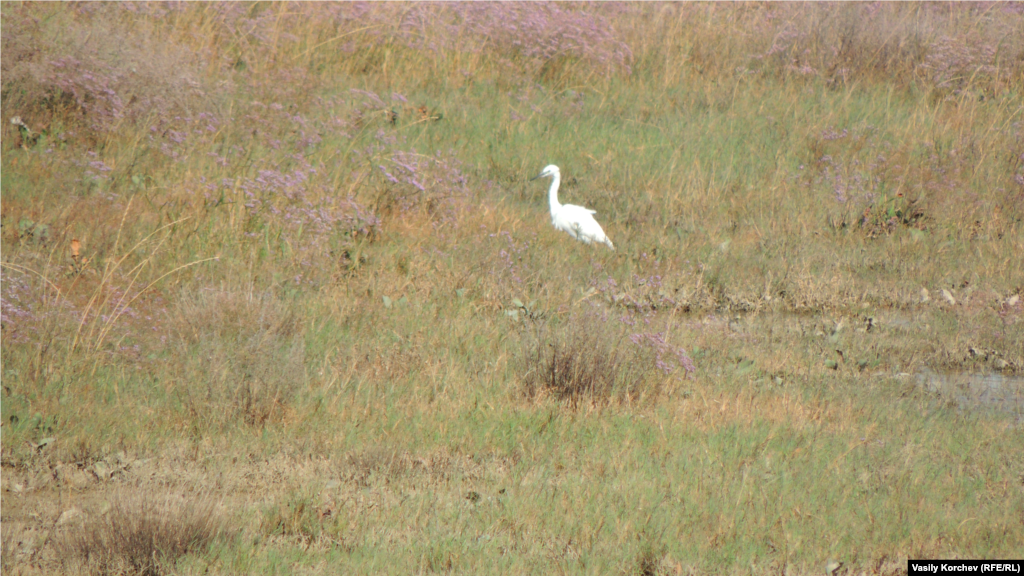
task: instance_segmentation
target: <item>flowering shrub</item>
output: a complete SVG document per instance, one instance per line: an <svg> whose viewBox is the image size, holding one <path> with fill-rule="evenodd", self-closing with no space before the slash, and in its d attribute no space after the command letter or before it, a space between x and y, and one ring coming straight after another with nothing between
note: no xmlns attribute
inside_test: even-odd
<svg viewBox="0 0 1024 576"><path fill-rule="evenodd" d="M27 341L31 335L38 331L44 304L35 294L35 289L24 274L16 273L12 274L5 269L0 273L2 280L0 284L0 326L5 343L15 343Z"/></svg>
<svg viewBox="0 0 1024 576"><path fill-rule="evenodd" d="M247 235L254 236L268 227L281 233L301 251L322 248L331 235L352 236L358 234L369 235L380 222L375 214L350 197L339 197L315 178L318 172L303 156L296 154L292 158L296 166L290 170L267 168L258 170L255 176L240 179L236 185L244 197L244 205L249 216ZM234 187L234 183L226 181L221 184L226 188Z"/></svg>
<svg viewBox="0 0 1024 576"><path fill-rule="evenodd" d="M68 11L43 16L37 7L23 7L4 11L2 74L4 105L13 107L24 113L34 110L80 118L90 129L101 132L116 130L124 121L134 122L149 117L168 118L194 107L195 103L206 99L207 93L201 83L199 69L201 58L194 50L156 39L141 27L131 26L121 18L123 11L115 5L96 4L82 7L79 17ZM47 33L48 28L40 25L44 18L62 26L59 34Z"/></svg>
<svg viewBox="0 0 1024 576"><path fill-rule="evenodd" d="M438 151L431 155L417 153L415 148L409 147L405 137L380 127L374 134L370 145L354 151L352 162L356 172L367 171L375 184L374 205L380 214L397 215L423 208L438 222L455 223L459 203L468 196L467 179L454 152L442 153ZM394 123L393 112L382 97L371 91L354 89L350 91L356 98L350 125L367 125L369 117L390 118L389 123ZM402 94L392 93L390 102L403 104L407 101Z"/></svg>
<svg viewBox="0 0 1024 576"><path fill-rule="evenodd" d="M873 75L899 81L916 81L957 93L969 82L978 85L1009 82L1020 77L1020 64L1015 55L1022 49L1020 35L1015 33L1008 15L1020 12L1011 2L998 8L980 3L959 6L955 9L937 4L894 5L874 2L857 4L819 4L811 6L774 6L762 9L749 5L727 12L727 17L737 21L738 28L746 32L753 49L747 52L749 61L735 71L741 74L779 75L794 78L822 78L834 87ZM943 31L959 18L965 20L990 10L984 34L950 35Z"/></svg>
<svg viewBox="0 0 1024 576"><path fill-rule="evenodd" d="M419 3L406 10L398 28L398 36L412 47L436 52L462 49L477 52L486 50L503 62L527 62L538 68L556 58L570 58L582 61L600 70L630 70L631 53L627 45L616 38L611 21L600 14L600 8L595 6L521 2L497 3L489 2L475 3L467 2L436 5ZM423 35L424 29L433 29L433 34Z"/></svg>
<svg viewBox="0 0 1024 576"><path fill-rule="evenodd" d="M407 212L417 207L424 207L428 212L441 220L455 222L455 212L457 201L467 196L466 178L459 168L459 163L454 154L443 155L439 152L431 156L418 154L413 150L394 150L377 166L384 179L378 197L378 206L385 212Z"/></svg>
<svg viewBox="0 0 1024 576"><path fill-rule="evenodd" d="M936 87L951 89L953 93L960 93L969 82L978 80L977 76L995 78L1006 75L1009 71L1005 67L1001 69L998 65L998 51L996 46L980 38L968 38L964 36L943 36L929 46L929 52L920 66L934 83Z"/></svg>
<svg viewBox="0 0 1024 576"><path fill-rule="evenodd" d="M599 72L630 71L632 56L629 47L616 36L613 24L614 8L591 4L464 2L447 4L346 2L342 3L290 3L279 7L245 3L216 3L192 10L203 14L217 43L230 49L209 55L223 71L267 73L272 68L290 69L289 80L263 86L282 94L307 85L301 67L290 66L280 57L283 51L298 51L312 62L335 62L372 68L379 64L374 47L407 47L411 56L457 51L480 55L492 61L491 69L509 75L530 77L560 59L582 64L586 69ZM126 3L121 10L153 19L181 16L188 8L144 3Z"/></svg>

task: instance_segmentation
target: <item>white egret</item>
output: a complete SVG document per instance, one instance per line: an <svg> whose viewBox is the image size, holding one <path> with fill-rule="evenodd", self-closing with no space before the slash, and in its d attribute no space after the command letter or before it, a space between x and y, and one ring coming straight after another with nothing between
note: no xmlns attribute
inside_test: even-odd
<svg viewBox="0 0 1024 576"><path fill-rule="evenodd" d="M569 204L561 205L558 200L557 194L560 183L560 169L555 165L548 165L536 176L530 181L543 177L552 177L549 193L549 200L552 223L555 228L566 232L578 240L589 244L595 242L604 243L614 251L614 246L610 239L606 236L602 228L592 216L597 212L580 206Z"/></svg>

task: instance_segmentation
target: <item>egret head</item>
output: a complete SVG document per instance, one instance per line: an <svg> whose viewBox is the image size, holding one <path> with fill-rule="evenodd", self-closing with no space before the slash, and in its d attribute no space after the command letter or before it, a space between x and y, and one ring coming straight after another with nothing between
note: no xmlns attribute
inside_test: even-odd
<svg viewBox="0 0 1024 576"><path fill-rule="evenodd" d="M559 175L560 172L557 166L552 164L547 166L536 176L530 179L533 180L543 177L550 177L554 176Z"/></svg>

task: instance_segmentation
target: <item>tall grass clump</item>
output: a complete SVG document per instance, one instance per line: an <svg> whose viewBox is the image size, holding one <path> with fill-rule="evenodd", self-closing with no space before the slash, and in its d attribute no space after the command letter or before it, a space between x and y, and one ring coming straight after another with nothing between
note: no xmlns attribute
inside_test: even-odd
<svg viewBox="0 0 1024 576"><path fill-rule="evenodd" d="M223 521L216 509L214 501L208 498L183 499L139 493L121 496L113 501L109 510L99 518L88 519L82 529L68 534L59 544L65 570L96 574L136 574L140 576L155 576L172 573L176 562L187 555L202 554L224 533Z"/></svg>
<svg viewBox="0 0 1024 576"><path fill-rule="evenodd" d="M140 310L160 301L152 290L164 280L209 259L186 263L169 270L154 270L154 258L158 257L169 236L164 226L129 247L120 246L120 237L114 240L112 251L118 254L99 266L86 255L77 253L80 242L72 239L75 255L63 258L55 257L54 251L69 248L64 242L54 244L48 254L15 263L3 263L4 286L0 293L4 309L4 327L8 341L35 341L35 349L23 367L27 376L43 389L58 385L58 399L71 379L85 373L93 374L112 359L138 358L140 342L149 338L145 324L160 322Z"/></svg>
<svg viewBox="0 0 1024 576"><path fill-rule="evenodd" d="M517 358L517 371L527 398L550 396L573 407L586 403L599 405L613 400L626 403L657 400L671 382L694 371L694 365L684 349L669 342L666 333L647 331L629 312L615 320L607 313L591 311L571 316L563 323L543 325L535 323L522 329L523 344Z"/></svg>
<svg viewBox="0 0 1024 576"><path fill-rule="evenodd" d="M185 365L178 367L187 380L203 384L175 388L189 422L222 425L242 424L258 429L283 418L309 382L305 369L307 360L304 340L296 312L267 295L252 292L240 294L211 290L204 290L184 297L173 316L174 357L187 359Z"/></svg>

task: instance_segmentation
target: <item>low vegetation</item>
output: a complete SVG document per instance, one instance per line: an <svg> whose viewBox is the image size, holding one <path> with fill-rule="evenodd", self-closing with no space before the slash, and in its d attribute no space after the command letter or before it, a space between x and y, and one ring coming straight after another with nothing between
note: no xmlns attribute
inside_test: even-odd
<svg viewBox="0 0 1024 576"><path fill-rule="evenodd" d="M1024 364L1024 12L1018 4L106 3L3 3L2 9L2 357L3 573L444 573L817 574L839 562L838 574L895 574L909 557L1018 557L1024 536L1024 446L1021 374ZM545 186L528 178L551 162L562 167L561 201L594 208L616 251L579 244L550 226ZM984 391L928 385L947 375L987 378Z"/></svg>
<svg viewBox="0 0 1024 576"><path fill-rule="evenodd" d="M203 553L221 533L220 521L212 501L163 499L157 494L135 494L128 496L120 495L100 517L91 519L77 530L69 531L59 545L62 568L67 571L94 574L113 574L134 573L146 575L161 574L179 558L192 553Z"/></svg>

